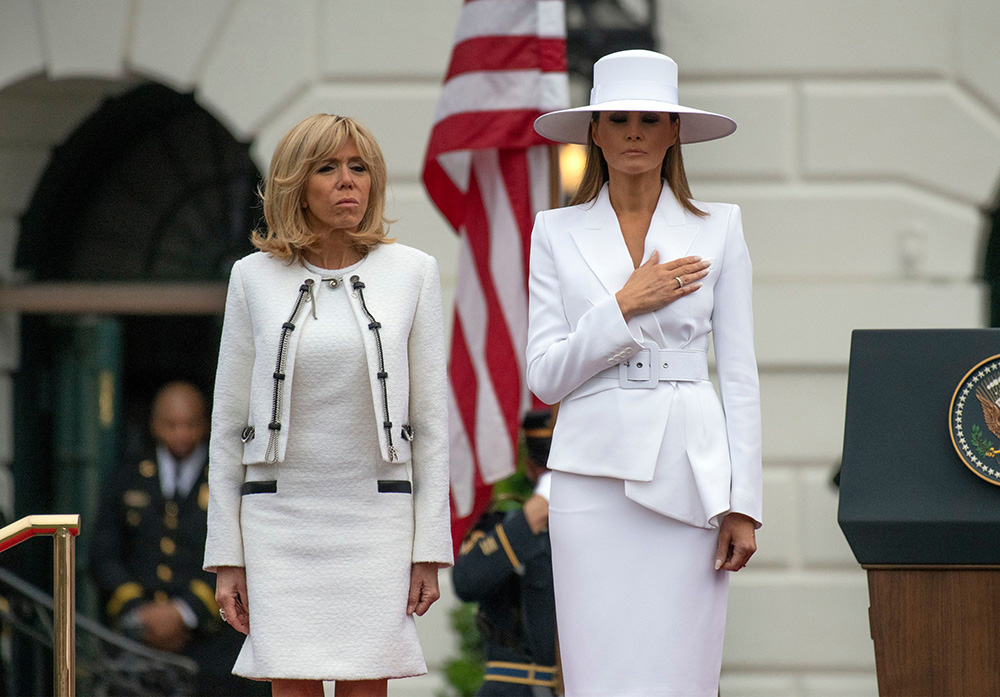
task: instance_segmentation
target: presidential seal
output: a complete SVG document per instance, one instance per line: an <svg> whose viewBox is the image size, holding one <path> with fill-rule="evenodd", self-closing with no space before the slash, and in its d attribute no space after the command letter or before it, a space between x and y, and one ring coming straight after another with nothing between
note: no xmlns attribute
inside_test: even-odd
<svg viewBox="0 0 1000 697"><path fill-rule="evenodd" d="M981 362L970 370L959 384L952 399L950 411L950 434L955 449L961 459L976 475L993 484L1000 485L1000 355L996 355Z"/></svg>

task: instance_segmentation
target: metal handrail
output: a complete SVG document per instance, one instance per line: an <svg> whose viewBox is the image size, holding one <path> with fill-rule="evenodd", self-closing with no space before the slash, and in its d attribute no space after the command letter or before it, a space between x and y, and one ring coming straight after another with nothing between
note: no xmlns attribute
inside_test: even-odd
<svg viewBox="0 0 1000 697"><path fill-rule="evenodd" d="M77 612L76 658L77 688L97 697L112 695L130 695L134 697L177 697L190 694L191 684L199 670L198 664L187 656L158 650L110 629L98 622ZM8 624L11 629L31 641L52 649L52 623L48 619L54 611L54 598L0 565L0 598L7 597L6 607L0 603L0 621ZM25 684L9 683L7 694L45 694L40 682L36 682L34 692ZM41 623L42 627L32 627L29 617ZM5 692L0 684L0 695Z"/></svg>
<svg viewBox="0 0 1000 697"><path fill-rule="evenodd" d="M75 594L75 539L80 529L80 516L76 514L64 515L40 515L28 516L0 529L0 553L32 537L40 535L50 535L54 537L54 602L53 621L54 682L56 697L75 697L76 667L75 628L76 621Z"/></svg>

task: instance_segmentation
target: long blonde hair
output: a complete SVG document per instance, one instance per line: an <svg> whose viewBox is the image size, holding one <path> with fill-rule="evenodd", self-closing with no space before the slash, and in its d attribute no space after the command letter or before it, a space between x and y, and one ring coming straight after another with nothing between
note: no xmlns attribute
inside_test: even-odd
<svg viewBox="0 0 1000 697"><path fill-rule="evenodd" d="M314 246L321 238L308 226L303 206L307 182L319 163L326 160L347 141L352 141L369 169L371 184L367 209L355 233L346 233L351 247L363 256L377 245L394 241L387 237L390 220L385 217L385 196L387 180L387 168L380 147L370 132L360 123L349 117L317 113L300 122L283 137L275 149L264 188L258 192L263 204L266 226L265 230L256 229L251 236L251 241L259 249L283 260L298 259L303 251Z"/></svg>
<svg viewBox="0 0 1000 697"><path fill-rule="evenodd" d="M594 143L592 133L601 112L595 111L592 117L588 138L586 162L581 182L569 205L577 205L595 200L609 177L607 162L600 148ZM664 178L680 204L688 211L700 217L706 217L708 213L696 207L692 201L692 195L684 167L680 144L679 141L667 149L661 168L661 177ZM670 113L671 122L676 121L681 117L675 113Z"/></svg>

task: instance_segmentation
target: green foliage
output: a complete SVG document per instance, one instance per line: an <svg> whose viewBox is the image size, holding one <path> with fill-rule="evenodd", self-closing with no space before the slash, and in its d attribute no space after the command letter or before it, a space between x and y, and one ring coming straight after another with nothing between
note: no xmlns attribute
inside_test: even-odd
<svg viewBox="0 0 1000 697"><path fill-rule="evenodd" d="M450 689L436 693L438 697L473 697L483 682L484 672L484 662L483 643L475 624L475 617L477 610L477 603L463 603L452 610L450 614L451 624L458 636L459 656L448 660L445 664L445 673Z"/></svg>
<svg viewBox="0 0 1000 697"><path fill-rule="evenodd" d="M507 511L520 508L524 501L532 494L533 485L525 473L525 463L527 452L522 440L519 448L516 472L509 477L493 485L493 510Z"/></svg>
<svg viewBox="0 0 1000 697"><path fill-rule="evenodd" d="M971 429L971 441L973 447L981 457L986 457L988 452L994 448L994 443L991 441L985 438L981 430L978 425L974 424Z"/></svg>

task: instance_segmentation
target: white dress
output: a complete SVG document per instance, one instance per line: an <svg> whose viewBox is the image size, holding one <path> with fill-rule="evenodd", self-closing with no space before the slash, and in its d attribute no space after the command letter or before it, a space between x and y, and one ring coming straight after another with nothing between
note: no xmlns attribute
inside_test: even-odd
<svg viewBox="0 0 1000 697"><path fill-rule="evenodd" d="M295 380L290 397L291 429L284 461L277 465L248 465L246 481L277 480L277 492L243 495L240 518L248 584L250 631L232 672L245 677L344 680L407 677L427 672L412 617L406 614L414 530L413 497L406 493L379 493L377 480L389 478L379 451L377 425L372 416L372 398L362 337L347 297L351 284L317 284L315 316L301 323ZM337 271L308 267L325 278L349 277L365 261Z"/></svg>

